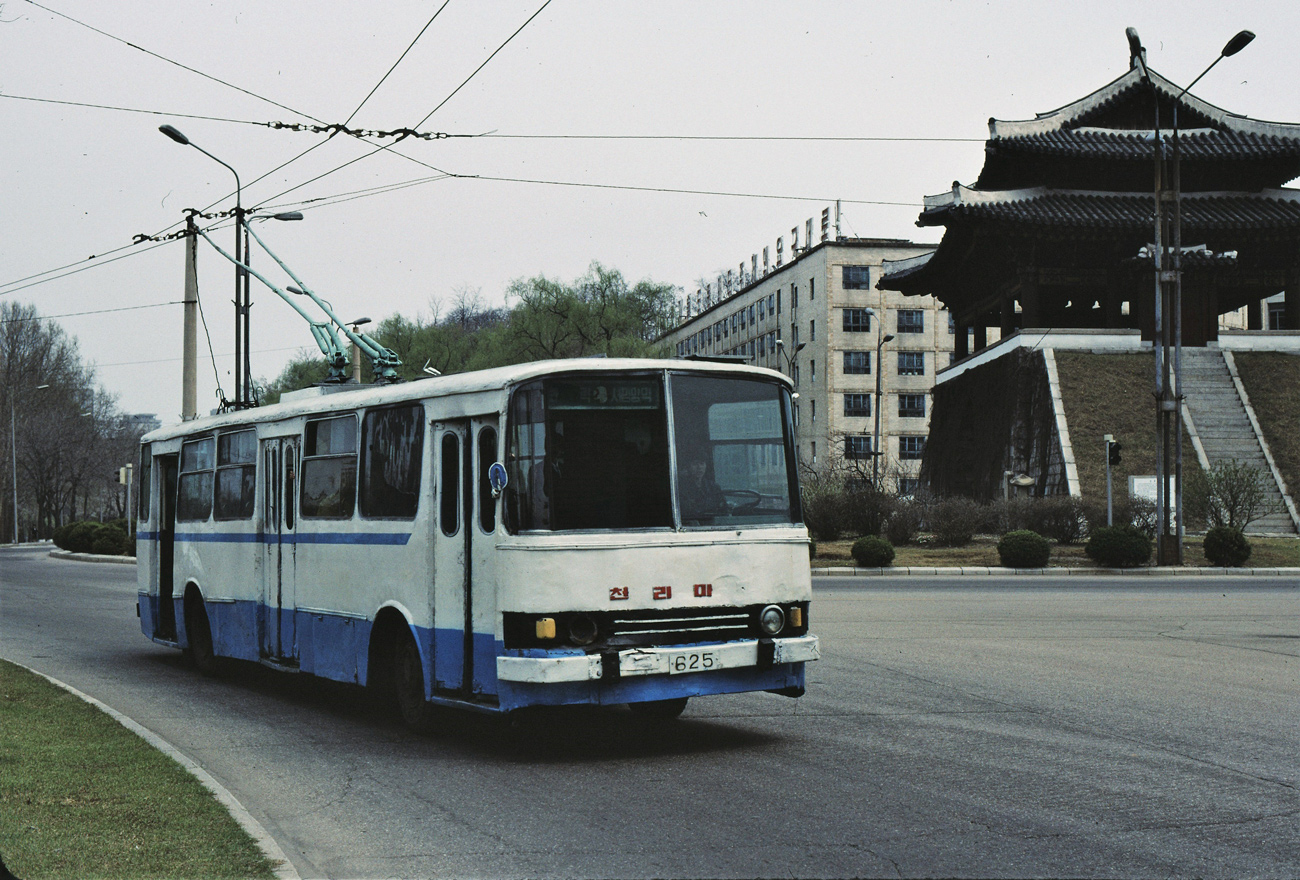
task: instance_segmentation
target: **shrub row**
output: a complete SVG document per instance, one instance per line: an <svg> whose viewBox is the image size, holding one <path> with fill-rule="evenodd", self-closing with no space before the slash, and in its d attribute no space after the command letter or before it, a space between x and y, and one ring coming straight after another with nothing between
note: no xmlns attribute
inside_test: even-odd
<svg viewBox="0 0 1300 880"><path fill-rule="evenodd" d="M857 488L821 481L805 488L803 499L805 521L814 539L824 541L835 540L844 535L883 535L894 546L912 543L922 530L934 534L936 543L945 546L964 546L977 534L1003 534L1026 529L1059 544L1074 544L1108 524L1105 504L1088 504L1069 496L1018 498L985 504L959 496L941 500L903 499L862 486ZM1154 505L1145 499L1116 498L1113 507L1113 523L1132 526L1152 537L1156 523Z"/></svg>
<svg viewBox="0 0 1300 880"><path fill-rule="evenodd" d="M84 521L66 524L55 529L52 536L53 543L61 549L73 552L106 555L135 555L135 540L128 535L128 525L126 520L121 519L108 522Z"/></svg>

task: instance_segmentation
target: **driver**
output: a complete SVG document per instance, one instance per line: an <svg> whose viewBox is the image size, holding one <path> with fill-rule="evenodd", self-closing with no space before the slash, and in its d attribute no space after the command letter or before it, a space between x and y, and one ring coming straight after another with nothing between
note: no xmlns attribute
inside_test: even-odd
<svg viewBox="0 0 1300 880"><path fill-rule="evenodd" d="M727 506L722 491L709 473L709 464L703 456L697 455L686 460L679 479L679 494L682 520L696 520L722 513Z"/></svg>

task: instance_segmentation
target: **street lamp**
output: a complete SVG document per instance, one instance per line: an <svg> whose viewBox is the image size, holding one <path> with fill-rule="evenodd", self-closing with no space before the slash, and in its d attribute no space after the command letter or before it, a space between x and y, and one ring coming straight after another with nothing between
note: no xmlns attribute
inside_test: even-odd
<svg viewBox="0 0 1300 880"><path fill-rule="evenodd" d="M1183 512L1181 403L1183 399L1182 362L1181 187L1178 105L1187 92L1222 59L1237 54L1255 38L1255 33L1241 30L1227 43L1213 62L1174 98L1169 181L1165 181L1165 155L1159 121L1159 96L1145 63L1145 51L1136 30L1130 27L1126 31L1132 64L1140 68L1144 79L1152 89L1154 109L1153 136L1155 216L1154 265L1155 286L1153 348L1155 355L1155 393L1157 408L1157 565L1182 564L1184 527ZM1169 493L1171 441L1173 446L1173 465L1175 537L1172 548L1168 546L1171 505ZM1164 246L1168 230L1169 247Z"/></svg>
<svg viewBox="0 0 1300 880"><path fill-rule="evenodd" d="M182 132L170 125L159 126L159 131L179 144L190 146L227 168L235 176L236 184L235 230L236 238L234 254L236 266L235 271L235 406L240 409L251 405L251 374L249 318L250 298L248 275L244 267L247 263L248 244L244 224L245 215L242 206L242 188L237 171L229 164L190 141Z"/></svg>
<svg viewBox="0 0 1300 880"><path fill-rule="evenodd" d="M878 473L880 456L881 410L883 367L883 362L881 358L883 345L896 337L892 334L883 334L884 319L876 314L875 310L871 308L866 308L867 314L877 319L877 337L875 373L876 371L876 383L874 407L874 424L872 450L872 482L873 490L879 490Z"/></svg>
<svg viewBox="0 0 1300 880"><path fill-rule="evenodd" d="M18 482L16 443L15 389L11 383L10 393L11 415L11 443L13 494L13 542L16 546L19 542ZM37 391L50 388L50 384L42 384L35 387Z"/></svg>

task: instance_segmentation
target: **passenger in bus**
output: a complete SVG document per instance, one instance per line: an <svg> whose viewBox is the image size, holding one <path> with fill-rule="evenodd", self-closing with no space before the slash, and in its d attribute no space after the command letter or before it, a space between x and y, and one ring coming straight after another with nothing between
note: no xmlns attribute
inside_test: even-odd
<svg viewBox="0 0 1300 880"><path fill-rule="evenodd" d="M679 480L679 495L682 520L687 523L713 517L726 511L726 503L722 491L709 472L709 463L703 455L696 455L688 459L683 468Z"/></svg>

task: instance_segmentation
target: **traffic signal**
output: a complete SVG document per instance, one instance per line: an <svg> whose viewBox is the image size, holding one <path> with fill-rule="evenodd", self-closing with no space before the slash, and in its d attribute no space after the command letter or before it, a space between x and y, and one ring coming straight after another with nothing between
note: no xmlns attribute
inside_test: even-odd
<svg viewBox="0 0 1300 880"><path fill-rule="evenodd" d="M1121 443L1112 440L1108 445L1108 461L1111 466L1115 466L1121 464Z"/></svg>

